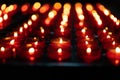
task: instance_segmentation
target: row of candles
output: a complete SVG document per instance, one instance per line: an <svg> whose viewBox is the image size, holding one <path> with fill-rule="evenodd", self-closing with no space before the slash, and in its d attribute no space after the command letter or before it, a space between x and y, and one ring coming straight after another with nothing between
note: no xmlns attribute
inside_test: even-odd
<svg viewBox="0 0 120 80"><path fill-rule="evenodd" d="M15 4L7 6L6 4L2 4L0 7L1 8L0 11L0 30L4 29L6 27L10 24L12 16L17 12L17 5Z"/></svg>
<svg viewBox="0 0 120 80"><path fill-rule="evenodd" d="M101 54L100 55L101 51L98 45L98 43L94 38L92 31L89 29L88 24L87 24L85 19L87 18L84 16L83 9L82 10L83 7L81 3L76 3L75 5L75 9L77 16L75 17L79 20L78 21L77 25L75 25L76 33L77 49L78 49L77 52L79 53L77 53L79 57L83 59L85 62L90 63L95 61L100 58Z"/></svg>
<svg viewBox="0 0 120 80"><path fill-rule="evenodd" d="M70 58L71 56L71 49L70 34L70 26L68 26L69 19L70 15L71 5L69 3L65 3L67 4L64 4L63 9L62 16L61 14L62 18L60 22L60 25L57 25L53 31L54 31L54 35L52 36L54 36L51 41L48 48L48 55L51 59L59 61L62 61Z"/></svg>
<svg viewBox="0 0 120 80"><path fill-rule="evenodd" d="M116 35L118 34L115 34L116 29L119 29L119 27L118 27L120 22L114 15L110 13L110 11L105 8L102 4L97 4L98 10L99 8L98 12L100 10L102 13L101 12L99 16L98 14L91 4L87 4L86 7L87 11L92 15L95 20L93 20L92 22L94 25L94 21L96 21L98 25L96 25L97 29L97 34L99 39L102 44L103 47L106 51L106 55L110 60L112 63L118 65L119 63L119 59L120 61L119 56L119 49L120 51L118 40L120 40L116 37L120 37ZM100 15L102 15L102 14L107 17L104 17L108 20L108 24L105 23L107 22L102 21ZM105 25L109 25L109 27L105 27ZM103 25L104 23L104 27Z"/></svg>
<svg viewBox="0 0 120 80"><path fill-rule="evenodd" d="M41 57L44 52L43 50L45 49L45 41L44 39L46 34L46 30L48 27L45 30L44 28L47 26L50 26L51 22L54 21L58 12L62 7L61 3L57 2L58 3L55 3L52 9L48 14L47 19L46 17L44 21L45 23L44 25L45 27L39 26L38 26L40 21L39 18L39 14L33 14L28 21L18 28L18 30L9 35L1 41L0 50L0 54L1 52L0 58L4 60L12 56L16 56L16 54L19 56L30 60L33 61L37 58ZM76 3L75 6L75 10L77 15L76 17L78 20L77 27L75 23L76 35L76 39L78 52L78 56L84 60L84 61L89 63L98 60L96 59L100 59L101 53L98 43L95 39L93 32L90 28L88 23L86 21L87 16L86 18L84 15L83 7L81 3ZM71 4L67 3L63 6L62 20L60 21L60 25L56 26L54 30L54 39L53 37L48 47L48 54L49 58L60 61L65 60L70 58L71 54L71 29L69 19L70 18ZM103 48L107 50L107 57L113 61L117 64L118 64L120 59L119 60L120 54L119 56L120 50L119 45L120 44L116 43L116 38L113 33L115 32L113 32L108 31L109 27L102 27L102 29L99 29L97 32L99 39L103 46ZM27 9L30 9L36 12L40 11L40 14L42 14L48 11L50 7L48 4L41 5L39 2L35 2L32 7L33 8L28 8L31 6L28 4L26 4L21 7L21 11L28 14L29 10ZM87 4L86 6L86 10L94 17L94 21L92 22L96 21L98 29L103 23L99 15L96 10L95 10L91 4ZM100 11L110 19L118 26L119 20L111 14L110 13L103 5L100 4L96 6L100 9ZM28 38L29 34L33 34L36 33L34 34L39 36L38 37ZM0 9L4 11L4 6L6 5L2 5ZM25 37L27 42L22 42ZM34 30L39 28L39 30ZM10 6L9 7L11 10ZM101 8L102 5L102 10Z"/></svg>

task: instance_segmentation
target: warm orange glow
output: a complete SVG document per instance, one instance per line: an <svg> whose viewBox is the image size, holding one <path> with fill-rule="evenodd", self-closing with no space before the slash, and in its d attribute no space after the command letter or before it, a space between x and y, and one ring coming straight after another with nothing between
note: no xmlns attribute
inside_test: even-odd
<svg viewBox="0 0 120 80"><path fill-rule="evenodd" d="M118 47L116 47L115 52L116 50L116 54L120 54L120 48Z"/></svg>
<svg viewBox="0 0 120 80"><path fill-rule="evenodd" d="M32 20L35 21L37 20L38 16L35 14L34 13L31 17Z"/></svg>
<svg viewBox="0 0 120 80"><path fill-rule="evenodd" d="M86 40L90 40L89 36L87 35L85 36Z"/></svg>
<svg viewBox="0 0 120 80"><path fill-rule="evenodd" d="M61 38L60 37L59 43L62 44L63 43L63 39Z"/></svg>
<svg viewBox="0 0 120 80"><path fill-rule="evenodd" d="M6 9L6 4L2 4L1 9L2 11Z"/></svg>
<svg viewBox="0 0 120 80"><path fill-rule="evenodd" d="M91 4L87 4L86 7L86 8L88 11L92 11L93 10L93 6Z"/></svg>
<svg viewBox="0 0 120 80"><path fill-rule="evenodd" d="M117 27L120 23L120 21L118 19L116 22Z"/></svg>
<svg viewBox="0 0 120 80"><path fill-rule="evenodd" d="M35 53L35 49L31 47L31 49L30 47L28 51L30 55L33 55Z"/></svg>
<svg viewBox="0 0 120 80"><path fill-rule="evenodd" d="M114 40L112 43L112 45L115 45L116 44Z"/></svg>
<svg viewBox="0 0 120 80"><path fill-rule="evenodd" d="M71 5L69 3L65 3L67 4L64 4L63 9L64 7L63 12L65 15L69 15L70 13Z"/></svg>
<svg viewBox="0 0 120 80"><path fill-rule="evenodd" d="M86 51L87 54L91 54L92 51L91 48L87 48Z"/></svg>
<svg viewBox="0 0 120 80"><path fill-rule="evenodd" d="M32 25L32 21L30 20L28 20L28 25L31 26Z"/></svg>
<svg viewBox="0 0 120 80"><path fill-rule="evenodd" d="M64 27L61 27L60 30L63 34L64 31Z"/></svg>
<svg viewBox="0 0 120 80"><path fill-rule="evenodd" d="M44 29L45 28L41 27L40 28L41 33L44 33Z"/></svg>
<svg viewBox="0 0 120 80"><path fill-rule="evenodd" d="M28 4L24 4L23 6L22 4L21 10L22 12L26 12L28 9L29 5Z"/></svg>
<svg viewBox="0 0 120 80"><path fill-rule="evenodd" d="M5 47L1 47L0 50L2 52L6 51L5 50Z"/></svg>
<svg viewBox="0 0 120 80"><path fill-rule="evenodd" d="M114 15L110 14L110 18L113 20L114 19Z"/></svg>
<svg viewBox="0 0 120 80"><path fill-rule="evenodd" d="M77 17L81 20L84 20L85 16L84 18L84 15L80 15Z"/></svg>
<svg viewBox="0 0 120 80"><path fill-rule="evenodd" d="M66 22L68 21L68 16L63 14L62 17L63 21Z"/></svg>
<svg viewBox="0 0 120 80"><path fill-rule="evenodd" d="M27 29L28 28L28 24L26 23L24 23L24 28Z"/></svg>
<svg viewBox="0 0 120 80"><path fill-rule="evenodd" d="M16 32L14 32L14 37L18 37L18 33Z"/></svg>
<svg viewBox="0 0 120 80"><path fill-rule="evenodd" d="M4 14L3 19L6 20L8 19L8 14Z"/></svg>
<svg viewBox="0 0 120 80"><path fill-rule="evenodd" d="M109 35L107 35L107 39L110 39L112 37Z"/></svg>
<svg viewBox="0 0 120 80"><path fill-rule="evenodd" d="M92 14L96 21L97 21L98 25L102 25L102 19L101 21L100 17L96 11L97 10L92 10Z"/></svg>
<svg viewBox="0 0 120 80"><path fill-rule="evenodd" d="M61 21L61 25L65 27L69 26L68 25L68 23L64 21Z"/></svg>
<svg viewBox="0 0 120 80"><path fill-rule="evenodd" d="M97 22L99 26L102 25L102 21L100 20L97 21Z"/></svg>
<svg viewBox="0 0 120 80"><path fill-rule="evenodd" d="M20 33L24 32L23 31L23 27L20 27L19 30Z"/></svg>
<svg viewBox="0 0 120 80"><path fill-rule="evenodd" d="M85 41L85 44L88 45L89 44L88 41Z"/></svg>
<svg viewBox="0 0 120 80"><path fill-rule="evenodd" d="M82 8L82 4L78 2L78 3L75 4L75 9L78 15L81 14L83 14Z"/></svg>
<svg viewBox="0 0 120 80"><path fill-rule="evenodd" d="M54 10L53 10L49 12L48 17L50 18L54 18L57 14L58 13Z"/></svg>
<svg viewBox="0 0 120 80"><path fill-rule="evenodd" d="M52 19L48 18L46 19L45 20L45 24L48 25L49 25L51 20Z"/></svg>
<svg viewBox="0 0 120 80"><path fill-rule="evenodd" d="M106 33L106 29L103 29L103 33Z"/></svg>
<svg viewBox="0 0 120 80"><path fill-rule="evenodd" d="M55 10L57 10L61 9L62 5L61 3L57 2L56 2L53 7L54 7Z"/></svg>
<svg viewBox="0 0 120 80"><path fill-rule="evenodd" d="M33 43L36 45L38 45L38 41L37 41Z"/></svg>
<svg viewBox="0 0 120 80"><path fill-rule="evenodd" d="M83 26L84 24L83 20L82 22L81 20L79 23L79 26Z"/></svg>
<svg viewBox="0 0 120 80"><path fill-rule="evenodd" d="M62 55L62 49L60 48L57 50L58 54L58 55Z"/></svg>
<svg viewBox="0 0 120 80"><path fill-rule="evenodd" d="M39 13L43 13L42 14L48 11L50 7L48 4L46 4L42 6L39 11L41 12Z"/></svg>
<svg viewBox="0 0 120 80"><path fill-rule="evenodd" d="M86 33L86 28L84 28L80 31L84 34Z"/></svg>
<svg viewBox="0 0 120 80"><path fill-rule="evenodd" d="M14 39L10 41L10 45L14 45L15 41Z"/></svg>
<svg viewBox="0 0 120 80"><path fill-rule="evenodd" d="M38 10L41 6L40 2L35 2L32 9L34 11Z"/></svg>
<svg viewBox="0 0 120 80"><path fill-rule="evenodd" d="M14 10L14 5L10 5L8 8L8 12L10 12Z"/></svg>
<svg viewBox="0 0 120 80"><path fill-rule="evenodd" d="M105 9L104 12L104 13L107 17L110 13L109 11Z"/></svg>
<svg viewBox="0 0 120 80"><path fill-rule="evenodd" d="M2 23L3 22L3 18L1 16L0 18L0 23Z"/></svg>
<svg viewBox="0 0 120 80"><path fill-rule="evenodd" d="M69 9L70 11L71 7L71 4L67 3L65 3L63 7L65 9Z"/></svg>

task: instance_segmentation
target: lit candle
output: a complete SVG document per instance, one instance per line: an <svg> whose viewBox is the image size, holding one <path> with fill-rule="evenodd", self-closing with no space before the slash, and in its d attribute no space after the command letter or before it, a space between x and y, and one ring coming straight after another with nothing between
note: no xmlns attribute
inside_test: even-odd
<svg viewBox="0 0 120 80"><path fill-rule="evenodd" d="M120 47L118 46L115 48L109 49L107 53L108 60L109 58L110 60L113 64L118 65L120 60Z"/></svg>
<svg viewBox="0 0 120 80"><path fill-rule="evenodd" d="M48 48L48 55L50 59L51 57L51 59L60 61L65 60L70 58L71 54L71 48L70 41L66 39L61 38L57 38L53 40L52 40L49 47Z"/></svg>

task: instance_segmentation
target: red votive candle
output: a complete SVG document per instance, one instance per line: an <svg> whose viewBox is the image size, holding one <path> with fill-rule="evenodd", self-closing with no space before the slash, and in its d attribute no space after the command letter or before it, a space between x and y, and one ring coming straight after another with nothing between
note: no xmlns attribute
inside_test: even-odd
<svg viewBox="0 0 120 80"><path fill-rule="evenodd" d="M50 44L48 48L48 54L49 58L53 59L54 60L60 61L65 60L70 58L71 54L71 47L70 40L63 38L55 38L57 39L53 39Z"/></svg>

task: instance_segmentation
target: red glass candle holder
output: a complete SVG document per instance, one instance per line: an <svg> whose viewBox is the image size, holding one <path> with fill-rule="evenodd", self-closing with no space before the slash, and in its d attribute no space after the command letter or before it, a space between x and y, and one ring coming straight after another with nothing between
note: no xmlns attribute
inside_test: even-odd
<svg viewBox="0 0 120 80"><path fill-rule="evenodd" d="M112 48L107 51L107 57L111 62L111 63L115 65L119 65L120 63L120 48L118 47L114 48Z"/></svg>
<svg viewBox="0 0 120 80"><path fill-rule="evenodd" d="M42 40L40 40L35 37L36 38L27 38L27 41L26 39L24 43L23 41L23 45L19 46L22 48L19 48L17 52L19 54L17 54L20 58L24 58L24 59L32 61L36 60L41 57L44 52L45 42ZM22 52L20 51L23 50Z"/></svg>
<svg viewBox="0 0 120 80"><path fill-rule="evenodd" d="M63 38L55 38L57 39L53 39L50 44L48 48L48 54L49 58L53 59L54 60L60 61L65 60L70 58L71 54L71 47L70 40Z"/></svg>
<svg viewBox="0 0 120 80"><path fill-rule="evenodd" d="M83 41L79 42L77 45L78 53L77 53L79 57L83 59L85 62L90 63L96 60L100 59L101 53L101 51L99 47L97 42L94 41L90 42L88 40L88 44L84 44L86 43ZM87 51L88 51L88 52L87 53Z"/></svg>

